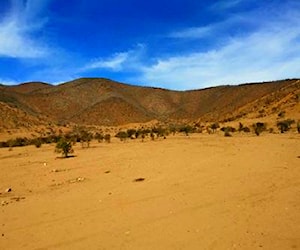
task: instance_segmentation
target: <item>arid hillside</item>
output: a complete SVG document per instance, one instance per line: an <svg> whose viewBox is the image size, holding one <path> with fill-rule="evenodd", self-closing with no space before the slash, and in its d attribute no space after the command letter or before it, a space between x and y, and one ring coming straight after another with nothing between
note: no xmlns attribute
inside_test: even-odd
<svg viewBox="0 0 300 250"><path fill-rule="evenodd" d="M91 125L117 125L138 122L146 122L152 120L186 120L219 121L234 120L242 117L251 118L267 116L283 111L298 110L300 99L300 80L295 79L271 82L246 84L235 86L222 86L198 90L182 91L175 91L158 88L135 86L121 83L101 78L82 78L55 86L49 84L38 82L25 83L15 86L8 86L0 85L0 107L1 127L10 128L22 126L24 122L28 125L40 123L54 122L59 124L66 123L73 123Z"/></svg>

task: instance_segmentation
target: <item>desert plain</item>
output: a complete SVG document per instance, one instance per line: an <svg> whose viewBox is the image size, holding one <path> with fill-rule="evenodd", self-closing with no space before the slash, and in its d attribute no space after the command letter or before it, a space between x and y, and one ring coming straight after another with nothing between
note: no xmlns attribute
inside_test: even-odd
<svg viewBox="0 0 300 250"><path fill-rule="evenodd" d="M89 148L81 148L80 144L75 145L73 157L62 159L54 152L55 144L43 145L40 149L33 146L17 147L10 151L6 148L0 148L0 249L174 249L300 249L300 135L294 132L283 134L264 134L258 137L253 134L237 134L232 137L225 137L221 134L208 135L204 134L177 135L154 141L129 140L122 143L114 137L111 143L92 142Z"/></svg>

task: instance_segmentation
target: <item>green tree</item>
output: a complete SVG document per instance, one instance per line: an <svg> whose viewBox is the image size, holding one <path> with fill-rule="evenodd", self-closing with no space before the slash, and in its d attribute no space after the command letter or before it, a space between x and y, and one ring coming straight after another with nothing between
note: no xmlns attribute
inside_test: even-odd
<svg viewBox="0 0 300 250"><path fill-rule="evenodd" d="M105 134L104 138L105 142L110 143L111 141L111 135L109 134Z"/></svg>
<svg viewBox="0 0 300 250"><path fill-rule="evenodd" d="M119 131L115 136L115 137L120 139L120 141L124 141L129 137L127 133L128 132L123 131Z"/></svg>
<svg viewBox="0 0 300 250"><path fill-rule="evenodd" d="M258 123L255 123L252 125L254 129L255 134L258 136L264 131L267 129L267 125L266 124L261 122L256 122Z"/></svg>
<svg viewBox="0 0 300 250"><path fill-rule="evenodd" d="M214 123L210 125L211 130L212 128L212 130L214 134L216 130L220 127L219 124L220 123Z"/></svg>
<svg viewBox="0 0 300 250"><path fill-rule="evenodd" d="M194 132L194 128L190 125L182 125L184 126L180 127L179 132L181 132L185 133L186 136L190 135L189 134Z"/></svg>
<svg viewBox="0 0 300 250"><path fill-rule="evenodd" d="M230 132L232 132L231 127L225 127L224 132L224 136L227 137L231 137L232 136Z"/></svg>
<svg viewBox="0 0 300 250"><path fill-rule="evenodd" d="M289 130L291 127L291 126L295 121L290 119L286 119L288 120L285 120L277 122L277 126L281 133L283 133L289 131Z"/></svg>
<svg viewBox="0 0 300 250"><path fill-rule="evenodd" d="M71 141L69 141L65 138L61 138L57 143L56 145L55 152L59 153L63 153L61 154L66 158L67 158L69 154L74 152L73 150Z"/></svg>
<svg viewBox="0 0 300 250"><path fill-rule="evenodd" d="M97 141L98 140L99 143L103 141L104 139L104 135L101 133L99 133L97 132L94 137Z"/></svg>
<svg viewBox="0 0 300 250"><path fill-rule="evenodd" d="M240 132L244 130L244 126L240 121L239 123L239 127L238 131Z"/></svg>
<svg viewBox="0 0 300 250"><path fill-rule="evenodd" d="M136 135L137 131L134 129L129 129L128 128L127 133L128 138L134 139L133 138L134 135L137 139Z"/></svg>

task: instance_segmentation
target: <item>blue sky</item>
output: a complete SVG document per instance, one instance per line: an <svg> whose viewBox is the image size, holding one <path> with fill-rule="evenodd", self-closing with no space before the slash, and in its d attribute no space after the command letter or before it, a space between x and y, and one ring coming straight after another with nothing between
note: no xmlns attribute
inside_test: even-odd
<svg viewBox="0 0 300 250"><path fill-rule="evenodd" d="M42 81L55 84L81 77L103 77L127 83L181 90L201 88L211 86L273 80L300 77L300 0L220 0L216 1L202 0L154 0L150 1L128 0L0 0L0 83L13 84L30 81Z"/></svg>

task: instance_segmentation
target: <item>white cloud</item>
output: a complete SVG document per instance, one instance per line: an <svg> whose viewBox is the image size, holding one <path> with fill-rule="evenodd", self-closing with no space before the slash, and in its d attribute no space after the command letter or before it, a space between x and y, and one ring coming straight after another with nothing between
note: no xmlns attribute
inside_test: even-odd
<svg viewBox="0 0 300 250"><path fill-rule="evenodd" d="M169 88L182 89L193 89L218 85L233 84L283 79L287 78L300 77L300 12L296 9L285 9L285 11L278 9L283 12L263 20L259 18L255 21L261 24L255 26L255 31L237 33L231 36L224 36L224 31L220 37L218 34L223 27L234 29L238 24L237 19L233 20L226 20L226 25L221 23L212 25L205 27L186 29L186 32L177 33L177 38L198 38L200 42L207 34L211 40L212 32L216 37L218 46L212 46L215 48L199 52L182 53L181 55L157 58L157 62L149 66L144 66L141 70L141 75L135 81L146 84L153 85L158 85ZM249 13L242 19L250 18ZM231 28L227 25L233 25Z"/></svg>
<svg viewBox="0 0 300 250"><path fill-rule="evenodd" d="M185 29L180 31L172 32L169 36L169 37L174 38L197 38L206 37L211 34L211 33L214 29L214 26L206 26L202 27L194 27Z"/></svg>
<svg viewBox="0 0 300 250"><path fill-rule="evenodd" d="M131 69L137 69L142 65L140 65L142 57L145 52L145 46L142 44L138 44L135 48L127 51L113 54L111 57L105 58L100 58L94 59L89 63L83 67L80 71L87 71L95 69L106 69L114 71L119 71Z"/></svg>
<svg viewBox="0 0 300 250"><path fill-rule="evenodd" d="M42 44L42 42L38 41L36 34L44 25L46 20L43 18L38 18L38 17L44 6L47 1L43 0L29 0L25 1L15 0L11 0L11 9L9 13L0 21L0 57L25 58L37 58L46 56L49 52L49 50L46 45Z"/></svg>
<svg viewBox="0 0 300 250"><path fill-rule="evenodd" d="M7 78L4 79L0 78L0 84L5 85L15 85L19 83L19 82L16 81L11 79L5 79Z"/></svg>
<svg viewBox="0 0 300 250"><path fill-rule="evenodd" d="M95 59L90 63L83 68L83 71L87 70L98 69L110 69L114 71L117 71L122 69L123 67L123 63L128 59L129 53L127 52L123 52L121 53L117 53L112 56L112 57L105 59L99 58L101 59Z"/></svg>
<svg viewBox="0 0 300 250"><path fill-rule="evenodd" d="M202 53L195 53L163 59L159 59L156 64L149 67L144 67L140 81L150 83L159 83L165 86L171 86L178 89L191 89L205 87L213 85L233 84L249 82L263 81L280 79L292 77L300 77L300 45L299 41L300 29L291 27L284 29L279 32L273 31L262 31L243 37L239 37L232 39L224 46L217 50L212 50Z"/></svg>

